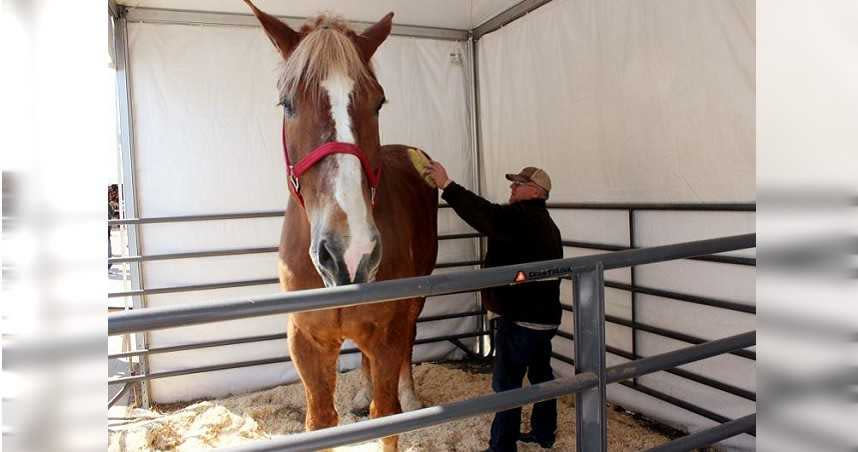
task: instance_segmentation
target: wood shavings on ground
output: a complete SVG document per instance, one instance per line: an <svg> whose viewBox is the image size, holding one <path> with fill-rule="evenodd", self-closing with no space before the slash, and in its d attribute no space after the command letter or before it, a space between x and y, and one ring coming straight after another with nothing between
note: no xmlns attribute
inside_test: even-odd
<svg viewBox="0 0 858 452"><path fill-rule="evenodd" d="M250 441L257 441L304 431L305 400L302 384L297 383L223 399L160 407L159 412L136 412L145 416L142 420L109 427L109 452L164 451L187 451L229 446ZM449 403L491 393L491 375L486 372L474 372L457 368L456 364L424 364L416 365L413 373L418 393L428 406ZM460 452L484 450L488 446L489 432L493 415L489 414L457 421L400 435L400 451ZM649 448L668 441L668 437L645 427L628 414L608 408L608 451L636 451ZM574 396L558 398L558 434L553 450L566 451L575 449L575 429ZM365 419L350 413L350 403L359 386L358 371L338 375L335 401L342 425ZM359 452L380 450L376 441L357 445L335 448L336 452ZM522 431L528 431L531 406L525 406L522 413ZM519 443L519 451L544 451L538 445Z"/></svg>

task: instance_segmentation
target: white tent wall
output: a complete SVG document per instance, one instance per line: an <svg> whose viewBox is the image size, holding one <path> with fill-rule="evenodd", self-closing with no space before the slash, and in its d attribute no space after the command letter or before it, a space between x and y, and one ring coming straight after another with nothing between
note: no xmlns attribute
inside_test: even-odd
<svg viewBox="0 0 858 452"><path fill-rule="evenodd" d="M479 40L481 115L486 194L499 197L506 192L507 182L499 175L532 163L564 174L552 193L554 200L604 202L709 202L746 201L754 198L754 2L749 0L693 0L637 1L555 0Z"/></svg>
<svg viewBox="0 0 858 452"><path fill-rule="evenodd" d="M280 138L281 111L275 106L277 97L275 86L279 57L259 27L128 23L128 47L134 127L134 157L136 193L140 217L150 217L280 210L289 202ZM419 147L449 164L452 177L471 183L474 172L472 154L466 43L392 36L380 47L373 61L389 102L381 112L381 142L386 144L401 143ZM257 218L141 225L140 231L141 252L145 255L168 253L276 246L280 238L281 218ZM276 277L276 253L144 262L142 270L144 288L153 288L271 278ZM151 380L151 400L162 403L243 392L297 380L292 365L283 363ZM232 362L288 356L285 339L149 356L150 373ZM271 316L150 332L149 347L156 347L285 332L286 316ZM203 303L279 291L276 284L152 295L145 297L148 307ZM429 299L423 316L476 310L475 295L463 294ZM475 317L419 324L418 338L473 332L477 327ZM474 240L441 241L438 262L446 262L477 259ZM415 361L461 356L461 352L447 341L416 346ZM448 208L439 210L439 234L471 232ZM359 355L344 355L340 369L359 367Z"/></svg>
<svg viewBox="0 0 858 452"><path fill-rule="evenodd" d="M485 196L502 203L508 195L508 183L502 175L530 165L546 168L553 178L552 202L683 203L753 202L755 194L755 3L751 0L554 0L478 40L478 52L482 170ZM754 267L685 260L635 268L636 285L755 305ZM635 211L634 245L639 247L754 232L754 212ZM712 340L755 329L753 315L638 294L635 301L637 321ZM566 240L630 246L629 213L624 211L554 209L552 213ZM756 403L662 372L639 379L647 386L730 418L756 412ZM608 388L610 400L691 432L713 425L712 421L617 384ZM754 361L728 354L682 367L687 370L752 391L755 387ZM637 331L637 354L647 357L689 345L647 332ZM606 314L629 320L633 317L631 293L606 287ZM632 352L632 329L610 323L606 326L607 345ZM754 438L744 434L721 444L740 450L754 449ZM629 269L606 271L605 280L629 284L632 276ZM555 351L572 357L573 342L559 336L554 341ZM572 283L563 282L561 300L571 305ZM566 247L565 256L593 254L597 251ZM572 332L571 313L565 312L561 330ZM555 371L570 374L572 367L554 360ZM608 353L608 365L627 361ZM755 256L748 251L733 255Z"/></svg>

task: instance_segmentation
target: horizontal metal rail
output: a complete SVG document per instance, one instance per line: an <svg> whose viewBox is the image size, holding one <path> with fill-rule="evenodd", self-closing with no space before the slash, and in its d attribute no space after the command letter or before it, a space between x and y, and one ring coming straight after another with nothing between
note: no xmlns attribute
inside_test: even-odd
<svg viewBox="0 0 858 452"><path fill-rule="evenodd" d="M728 438L736 436L743 433L751 433L756 431L756 414L752 414L747 416L724 423L718 426L689 435L659 446L650 449L646 452L684 452L711 445Z"/></svg>
<svg viewBox="0 0 858 452"><path fill-rule="evenodd" d="M137 375L118 377L108 379L108 385L123 383L128 383L185 375L238 368L249 367L264 365L287 362L291 362L291 357L288 356L227 363L191 368ZM429 338L418 339L414 341L414 346L431 343L456 340L466 338L483 336L489 333L485 331L472 332ZM348 348L341 350L340 355L360 353L360 350L356 348Z"/></svg>
<svg viewBox="0 0 858 452"><path fill-rule="evenodd" d="M692 344L699 344L707 342L707 340L694 336L638 322L634 322L616 316L606 315L605 320L607 322L632 328L633 326L639 330L680 341ZM744 350L739 350L730 353L747 359L756 360L756 356L755 352ZM562 311L573 312L572 305L561 304Z"/></svg>
<svg viewBox="0 0 858 452"><path fill-rule="evenodd" d="M689 258L689 260L728 264L747 266L756 266L756 258L739 256L712 255L710 256L701 256Z"/></svg>
<svg viewBox="0 0 858 452"><path fill-rule="evenodd" d="M655 211L712 211L735 212L756 212L756 204L752 203L701 203L697 204L691 203L548 203L546 207L554 209L581 210L632 210Z"/></svg>
<svg viewBox="0 0 858 452"><path fill-rule="evenodd" d="M268 211L229 213L215 214L190 215L135 218L129 218L113 220L108 220L108 225L124 225L147 224L187 222L223 220L282 217L286 211L285 210L276 210L272 211Z"/></svg>
<svg viewBox="0 0 858 452"><path fill-rule="evenodd" d="M238 362L205 366L171 371L157 372L141 375L135 375L120 377L109 378L106 384L110 385L124 383L131 383L156 379L199 373L211 372L221 370L266 365L286 362L290 362L292 358L288 357L281 357L253 360Z"/></svg>
<svg viewBox="0 0 858 452"><path fill-rule="evenodd" d="M645 358L611 367L606 370L606 382L613 383L647 374L719 355L756 345L756 331L751 331L737 335L706 342L701 344Z"/></svg>
<svg viewBox="0 0 858 452"><path fill-rule="evenodd" d="M108 259L108 263L113 264L150 261L187 259L194 258L228 256L278 252L279 247L250 247L233 249L159 254L138 256L112 257ZM714 255L710 256L698 256L687 259L748 266L756 266L756 259L746 257ZM620 251L636 248L588 242L572 241L562 241L564 246L579 248L609 251ZM462 233L458 234L438 235L438 241L475 238L482 237L477 233Z"/></svg>
<svg viewBox="0 0 858 452"><path fill-rule="evenodd" d="M290 435L278 439L262 441L226 449L230 452L271 451L277 450L302 451L311 451L371 440L429 427L454 420L505 410L582 391L598 385L598 377L592 373L582 373L573 377L563 378L518 389L439 406L431 407L399 414L326 429ZM755 333L749 332L744 334L643 359L636 363L630 363L612 367L606 370L607 382L612 383L717 355L736 348L746 347L755 343Z"/></svg>
<svg viewBox="0 0 858 452"><path fill-rule="evenodd" d="M242 255L268 253L278 252L279 248L275 246L273 247L255 247L220 250L188 252L172 253L150 255L136 256L116 257L108 258L108 263L114 264L134 262L185 259L196 258ZM437 236L439 241L473 238L479 237L478 233L461 233L459 234L445 234Z"/></svg>
<svg viewBox="0 0 858 452"><path fill-rule="evenodd" d="M205 221L261 218L270 218L283 217L286 210L271 210L269 211L243 212L208 214L171 216L133 218L128 218L112 220L108 220L108 225L123 225L146 224ZM439 204L437 208L449 208L449 204Z"/></svg>
<svg viewBox="0 0 858 452"><path fill-rule="evenodd" d="M605 287L628 291L634 291L655 296L715 307L735 311L756 314L756 306L732 302L706 297L686 294L660 289L650 288L642 286L632 286L628 284L612 281L605 281ZM274 278L263 279L181 286L176 286L116 292L108 292L108 298L115 298L131 296L147 295L227 288L259 285L278 284L280 279ZM436 264L435 269L446 268L476 266L482 264L482 261L472 260Z"/></svg>
<svg viewBox="0 0 858 452"><path fill-rule="evenodd" d="M705 203L701 204L679 203L547 203L546 205L549 209L568 210L609 210L678 211L713 211L736 212L756 212L756 205L752 203ZM285 210L191 215L133 218L108 220L109 225L147 224L200 221L279 217L284 216ZM451 207L447 203L442 203L437 206L442 209Z"/></svg>
<svg viewBox="0 0 858 452"><path fill-rule="evenodd" d="M698 337L674 331L637 322L634 325L638 330L692 344L698 344L705 343L706 340ZM729 353L750 360L756 360L756 353L752 351L742 350L737 350ZM629 327L633 326L633 322L614 316L606 316L606 321L617 324Z"/></svg>
<svg viewBox="0 0 858 452"><path fill-rule="evenodd" d="M626 381L616 381L616 383L654 398L713 421L720 423L728 422L730 419L724 416L677 398L651 388L643 384ZM574 359L553 352L552 357L573 366L575 365Z"/></svg>
<svg viewBox="0 0 858 452"><path fill-rule="evenodd" d="M278 251L279 247L255 247L251 248L244 248L221 250L206 251L171 253L150 255L118 257L108 258L108 263L113 264L150 261L171 260L197 258L256 254L267 253L273 253Z"/></svg>
<svg viewBox="0 0 858 452"><path fill-rule="evenodd" d="M169 353L173 352L216 347L257 342L286 339L287 337L286 333L279 333L275 334L262 335L238 338L208 341L180 345L152 348L119 353L108 355L108 359L123 358L145 354ZM463 318L473 316L481 315L482 311L472 311L468 312L430 316L418 318L417 323L429 322L455 318Z"/></svg>
<svg viewBox="0 0 858 452"><path fill-rule="evenodd" d="M152 308L109 314L108 319L108 331L110 335L277 314L342 307L365 303L373 303L411 298L470 292L485 288L513 284L519 271L525 273L529 280L550 279L567 276L582 268L601 262L605 270L755 247L755 234L742 235L618 252L452 273L302 291L211 303L203 305Z"/></svg>
<svg viewBox="0 0 858 452"><path fill-rule="evenodd" d="M149 295L195 291L210 290L237 287L256 286L260 285L279 284L279 278L267 278L260 279L201 284L193 285L175 286L116 292L110 292L107 294L108 298L116 298L132 296ZM480 264L482 261L462 261L458 262L439 263L435 265L435 269L461 267L468 267Z"/></svg>
<svg viewBox="0 0 858 452"><path fill-rule="evenodd" d="M439 235L437 240L451 240L460 239L475 238L479 238L483 235L473 232L475 233L465 233L449 234Z"/></svg>
<svg viewBox="0 0 858 452"><path fill-rule="evenodd" d="M417 410L325 429L289 435L278 439L259 441L244 445L221 449L225 452L275 451L306 452L326 449L338 446L362 442L425 428L456 420L509 409L578 392L597 384L597 377L591 373L583 373L572 377L559 379L505 392L477 397L469 400Z"/></svg>
<svg viewBox="0 0 858 452"><path fill-rule="evenodd" d="M429 322L442 320L454 318L461 318L481 315L483 311L468 311L468 312L449 314L422 317L417 320L418 323L425 322Z"/></svg>
<svg viewBox="0 0 858 452"><path fill-rule="evenodd" d="M711 255L709 256L699 256L687 258L691 260L749 266L756 266L756 258L735 256ZM619 251L631 249L637 249L640 247L631 247L590 242L564 240L562 243L564 246L577 248L602 250L607 251Z"/></svg>
<svg viewBox="0 0 858 452"><path fill-rule="evenodd" d="M616 383L659 400L716 422L722 423L730 420L723 416L705 409L696 405L686 402L653 389L641 383L637 383L625 381L620 381ZM559 360L574 367L575 364L573 359L552 351L552 358Z"/></svg>
<svg viewBox="0 0 858 452"><path fill-rule="evenodd" d="M472 260L468 261L464 261L444 263L440 263L435 265L435 269L448 268L459 267L474 266L479 265L483 262L479 260Z"/></svg>
<svg viewBox="0 0 858 452"><path fill-rule="evenodd" d="M678 368L664 371L686 379L730 394L750 401L756 402L756 396L755 392L751 391L713 379ZM634 359L641 359L638 357Z"/></svg>
<svg viewBox="0 0 858 452"><path fill-rule="evenodd" d="M484 359L480 354L475 353L463 343L457 339L451 339L448 341L461 350L467 355L469 359Z"/></svg>
<svg viewBox="0 0 858 452"><path fill-rule="evenodd" d="M588 242L577 241L563 240L562 243L563 246L570 247L588 249L593 249L607 251L620 251L624 250L633 249L631 247L607 244Z"/></svg>
<svg viewBox="0 0 858 452"><path fill-rule="evenodd" d="M703 376L681 369L666 369L663 371L706 386L752 401L756 401L756 395L754 392L725 383ZM612 346L606 346L606 352L622 357L631 361L642 359L643 357ZM574 360L557 353L553 353L555 357L574 366ZM573 335L558 329L557 335L571 341L574 340Z"/></svg>
<svg viewBox="0 0 858 452"><path fill-rule="evenodd" d="M604 286L626 291L633 291L644 294L703 305L710 306L743 313L756 314L756 306L712 298L688 294L636 285L634 286L624 283L610 281L606 281Z"/></svg>
<svg viewBox="0 0 858 452"><path fill-rule="evenodd" d="M108 359L125 358L133 356L158 354L217 347L223 346L287 339L287 333L277 333L271 334L229 339L206 341L172 346L158 347L136 350L108 355Z"/></svg>
<svg viewBox="0 0 858 452"><path fill-rule="evenodd" d="M640 383L636 384L632 382L620 382L620 384L629 388L677 407L695 414L699 416L707 418L716 422L723 423L732 420L727 417L670 395L654 389Z"/></svg>
<svg viewBox="0 0 858 452"><path fill-rule="evenodd" d="M107 294L108 298L113 298L133 296L150 295L196 291L220 289L226 288L241 287L275 284L279 284L279 278L267 278L260 279L236 281L191 285L154 288L116 292L111 292ZM141 308L140 312L145 311Z"/></svg>

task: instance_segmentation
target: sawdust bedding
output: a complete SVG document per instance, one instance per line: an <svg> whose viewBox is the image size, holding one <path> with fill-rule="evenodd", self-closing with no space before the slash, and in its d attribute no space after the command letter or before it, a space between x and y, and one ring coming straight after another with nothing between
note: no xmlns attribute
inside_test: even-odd
<svg viewBox="0 0 858 452"><path fill-rule="evenodd" d="M109 426L109 452L165 450L186 451L235 445L239 443L267 439L303 431L305 409L303 386L297 383L247 394L232 396L224 399L157 407L157 411L136 410L130 414L141 419ZM476 372L448 364L424 364L414 367L415 383L419 394L427 406L443 404L491 393L491 375L484 370ZM400 450L408 452L425 451L478 451L487 448L492 414L465 419L400 435ZM618 409L608 409L608 450L613 451L636 451L653 447L670 439L663 434L649 429L630 415ZM574 450L575 413L573 395L558 399L558 435L553 450L564 451ZM349 404L359 385L358 371L338 375L335 401L342 425L365 419L351 413ZM361 452L378 450L377 441L357 445L335 448L339 452ZM523 431L529 431L530 405L523 408ZM542 451L539 446L519 443L520 451Z"/></svg>

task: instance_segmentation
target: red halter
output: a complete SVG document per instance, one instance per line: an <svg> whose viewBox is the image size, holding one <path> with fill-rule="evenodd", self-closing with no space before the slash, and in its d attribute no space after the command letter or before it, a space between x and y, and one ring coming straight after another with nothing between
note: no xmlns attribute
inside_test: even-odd
<svg viewBox="0 0 858 452"><path fill-rule="evenodd" d="M365 154L356 144L340 142L328 142L321 145L294 165L291 162L287 148L286 137L286 121L284 115L282 127L282 142L290 191L304 208L304 200L300 192L300 183L299 178L314 165L328 155L337 153L354 155L359 159L371 189L371 202L374 207L376 191L380 180L381 167L373 171Z"/></svg>

